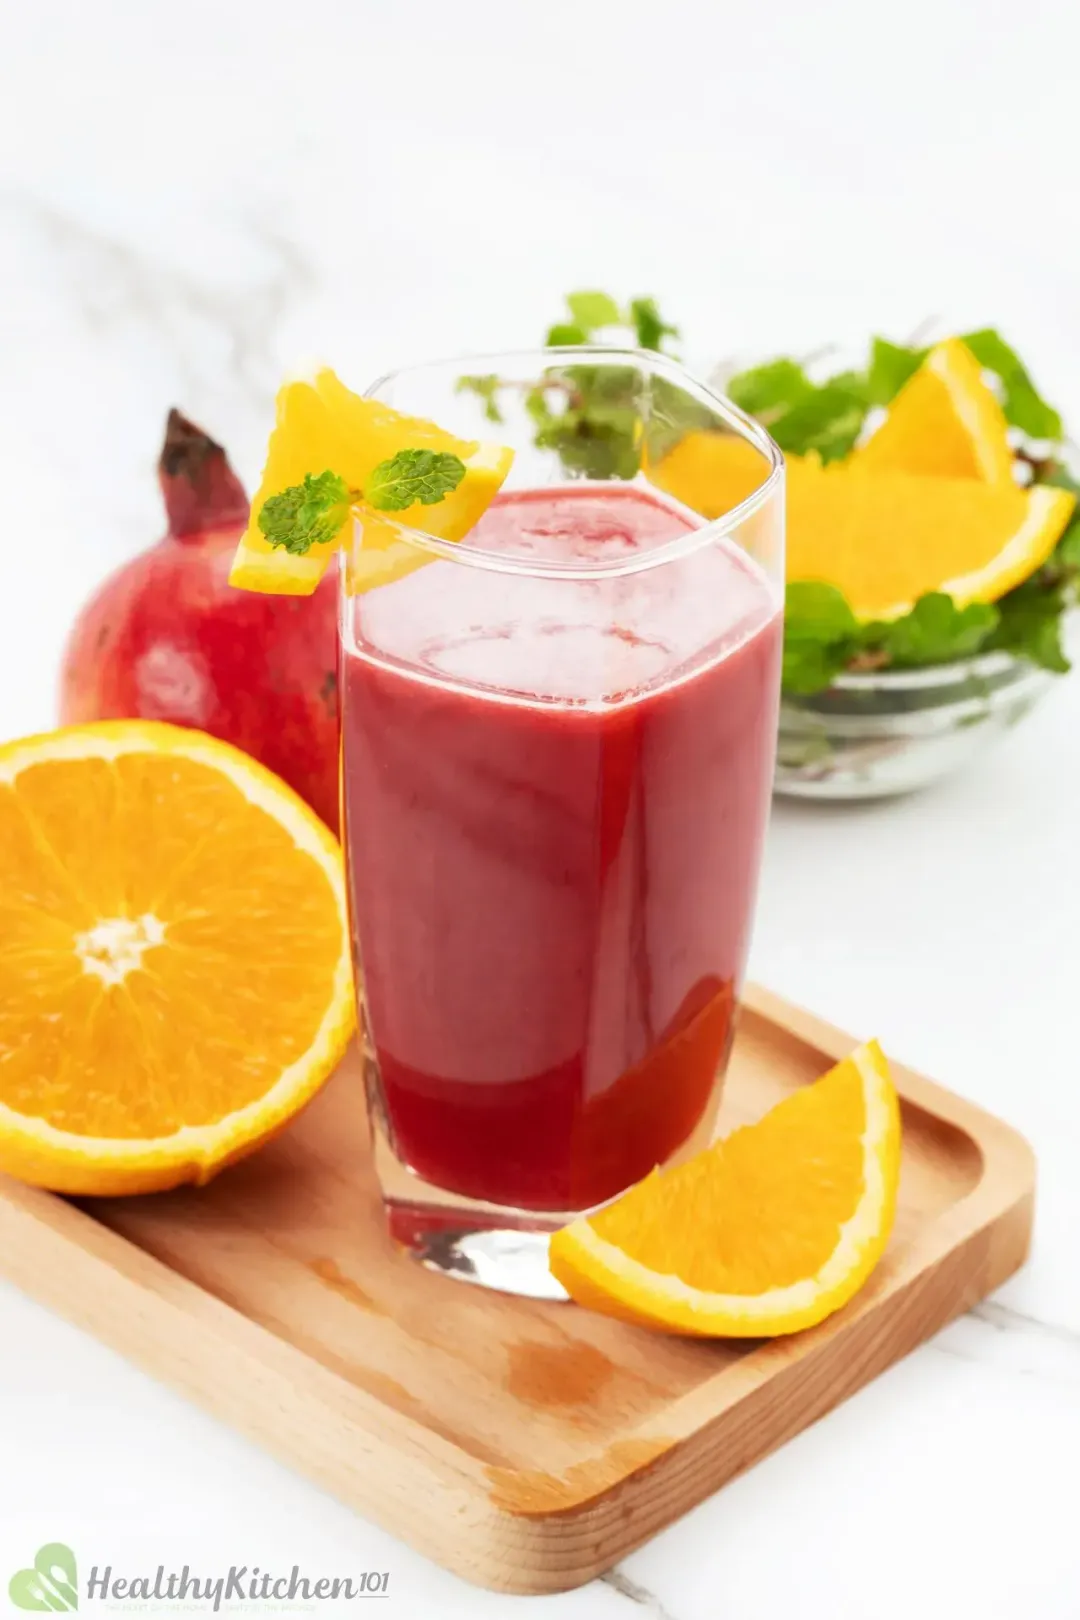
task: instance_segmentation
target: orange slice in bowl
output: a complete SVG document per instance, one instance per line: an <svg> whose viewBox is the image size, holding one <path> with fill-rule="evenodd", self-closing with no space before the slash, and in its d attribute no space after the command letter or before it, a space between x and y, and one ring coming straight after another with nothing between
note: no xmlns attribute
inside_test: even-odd
<svg viewBox="0 0 1080 1620"><path fill-rule="evenodd" d="M841 589L859 620L889 620L908 613L920 596L937 590L951 595L958 605L994 601L1030 575L1051 555L1076 507L1072 493L1045 485L1022 489L1012 479L989 482L969 476L933 476L870 466L859 454L824 467L816 456L787 456L787 580L822 581ZM721 516L762 482L761 457L734 437L692 432L651 471L653 482L709 517Z"/></svg>
<svg viewBox="0 0 1080 1620"><path fill-rule="evenodd" d="M752 444L736 435L695 429L686 434L663 457L648 468L648 476L652 482L708 520L714 520L731 510L762 484L768 469L762 454Z"/></svg>
<svg viewBox="0 0 1080 1620"><path fill-rule="evenodd" d="M967 477L942 477L869 469L854 460L822 467L811 457L789 464L787 574L788 581L826 581L841 590L859 620L890 620L906 614L924 593L945 592L961 607L973 602L993 602L1032 574L1049 557L1072 515L1076 499L1070 492L1043 485L1024 490L1012 482L992 484Z"/></svg>
<svg viewBox="0 0 1080 1620"><path fill-rule="evenodd" d="M127 1194L204 1181L285 1126L334 1070L354 1026L354 1009L341 855L333 836L291 789L239 750L197 732L157 723L121 721L78 726L0 746L0 1169L26 1181L71 1194Z"/></svg>
<svg viewBox="0 0 1080 1620"><path fill-rule="evenodd" d="M977 479L988 483L1014 485L1014 456L1008 440L1008 424L1001 405L984 378L982 368L962 340L954 338L936 345L894 398L880 427L852 457L852 461L870 470Z"/></svg>
<svg viewBox="0 0 1080 1620"><path fill-rule="evenodd" d="M652 1175L608 1207L557 1232L550 1241L551 1272L578 1303L623 1320L696 1337L756 1337L783 1334L813 1326L848 1302L867 1279L883 1252L894 1220L900 1164L900 1124L897 1098L881 1048L874 1041L858 1049L814 1084L789 1095L757 1124L737 1130L684 1164Z"/></svg>

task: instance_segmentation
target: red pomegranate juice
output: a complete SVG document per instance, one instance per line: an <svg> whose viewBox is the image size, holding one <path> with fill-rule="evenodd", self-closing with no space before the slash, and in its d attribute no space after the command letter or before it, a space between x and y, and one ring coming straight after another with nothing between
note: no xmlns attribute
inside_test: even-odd
<svg viewBox="0 0 1080 1620"><path fill-rule="evenodd" d="M711 1130L748 941L773 768L781 638L779 602L767 579L735 545L720 541L649 569L586 581L502 572L439 560L353 601L343 660L344 792L354 934L387 1121L397 1156L427 1181L459 1194L534 1211L579 1211L613 1196ZM530 561L618 560L667 543L694 526L686 515L637 487L585 487L501 496L470 537L469 546Z"/></svg>

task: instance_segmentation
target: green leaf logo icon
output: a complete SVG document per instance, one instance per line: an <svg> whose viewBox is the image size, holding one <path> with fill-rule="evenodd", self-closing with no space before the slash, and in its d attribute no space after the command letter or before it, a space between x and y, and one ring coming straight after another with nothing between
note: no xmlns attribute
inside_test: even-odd
<svg viewBox="0 0 1080 1620"><path fill-rule="evenodd" d="M33 1567L20 1570L12 1578L9 1585L9 1595L13 1604L21 1610L36 1612L67 1612L78 1609L78 1584L76 1559L71 1549L59 1542L43 1546L37 1553Z"/></svg>

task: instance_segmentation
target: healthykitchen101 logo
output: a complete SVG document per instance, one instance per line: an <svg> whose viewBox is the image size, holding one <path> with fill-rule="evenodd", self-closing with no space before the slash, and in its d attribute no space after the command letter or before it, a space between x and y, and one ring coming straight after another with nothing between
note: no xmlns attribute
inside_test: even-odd
<svg viewBox="0 0 1080 1620"><path fill-rule="evenodd" d="M129 1607L154 1601L203 1608L218 1614L224 1605L263 1602L274 1605L387 1596L390 1573L370 1570L353 1578L305 1576L295 1564L289 1574L277 1576L254 1567L232 1565L223 1576L195 1576L186 1564L180 1572L168 1572L161 1564L153 1575L122 1576L114 1573L112 1566L94 1566L91 1571L84 1596L91 1602L114 1602ZM52 1542L39 1549L32 1566L16 1572L8 1586L10 1601L20 1610L53 1614L79 1610L80 1596L76 1558L69 1546Z"/></svg>
<svg viewBox="0 0 1080 1620"><path fill-rule="evenodd" d="M71 1549L59 1542L44 1545L38 1552L32 1567L21 1569L12 1577L8 1588L11 1601L18 1608L27 1611L56 1613L78 1610L79 1602L76 1559Z"/></svg>

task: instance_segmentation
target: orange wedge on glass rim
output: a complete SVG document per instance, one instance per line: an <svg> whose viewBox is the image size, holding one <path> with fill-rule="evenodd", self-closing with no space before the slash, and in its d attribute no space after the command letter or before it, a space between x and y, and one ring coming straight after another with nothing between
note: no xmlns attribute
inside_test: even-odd
<svg viewBox="0 0 1080 1620"><path fill-rule="evenodd" d="M401 529L415 528L449 541L461 540L479 520L504 481L513 458L510 450L488 442L461 440L429 422L400 413L384 403L354 394L326 367L311 379L288 382L280 390L262 479L252 503L248 526L240 541L230 575L230 583L243 589L276 594L311 594L342 543L351 518L335 539L317 544L301 556L270 544L259 525L259 515L268 498L328 470L341 477L351 489L363 489L375 467L404 449L424 449L456 455L465 465L465 474L457 488L435 505L417 505L389 515L361 507L363 536L350 577L353 589L366 589L409 571L426 561L423 551L401 539Z"/></svg>
<svg viewBox="0 0 1080 1620"><path fill-rule="evenodd" d="M875 1041L858 1048L817 1082L788 1096L757 1124L740 1128L678 1167L657 1171L609 1206L553 1234L550 1247L551 1271L578 1303L622 1320L686 1335L709 1337L757 1337L784 1334L811 1327L849 1302L869 1276L884 1251L894 1220L900 1164L899 1104L885 1057Z"/></svg>
<svg viewBox="0 0 1080 1620"><path fill-rule="evenodd" d="M243 752L198 732L153 722L119 721L72 727L0 746L0 1171L64 1193L117 1195L201 1182L277 1133L314 1094L338 1064L355 1021L342 862L337 840L293 791Z"/></svg>

